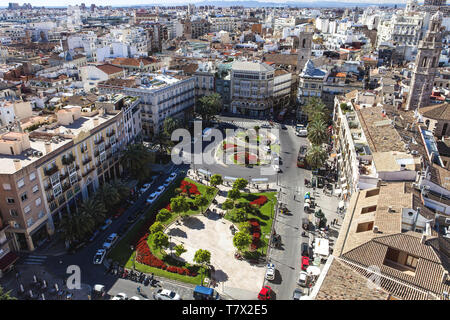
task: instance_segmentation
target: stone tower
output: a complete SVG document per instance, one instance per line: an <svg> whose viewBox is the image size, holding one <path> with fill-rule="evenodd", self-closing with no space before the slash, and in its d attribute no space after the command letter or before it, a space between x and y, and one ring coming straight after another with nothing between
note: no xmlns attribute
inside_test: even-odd
<svg viewBox="0 0 450 320"><path fill-rule="evenodd" d="M418 10L419 6L418 1L416 0L407 0L405 12L406 10L406 13L415 12Z"/></svg>
<svg viewBox="0 0 450 320"><path fill-rule="evenodd" d="M431 17L429 28L424 39L419 42L415 64L411 81L409 94L406 105L406 110L413 110L422 107L428 106L430 103L430 96L432 93L433 85L437 70L440 55L442 48L442 34L441 27L443 16L443 14L439 11Z"/></svg>
<svg viewBox="0 0 450 320"><path fill-rule="evenodd" d="M300 32L299 37L298 35L299 40L297 52L298 56L297 65L297 71L300 72L302 71L306 63L310 58L311 56L312 42L313 32L308 29L306 29L302 32Z"/></svg>

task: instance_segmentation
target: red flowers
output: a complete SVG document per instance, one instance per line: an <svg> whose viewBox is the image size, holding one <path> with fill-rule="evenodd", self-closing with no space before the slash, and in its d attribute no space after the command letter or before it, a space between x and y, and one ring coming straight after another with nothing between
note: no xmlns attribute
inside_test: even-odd
<svg viewBox="0 0 450 320"><path fill-rule="evenodd" d="M258 248L260 240L261 235L261 231L259 223L256 219L250 219L249 222L251 226L250 232L252 235L252 241L251 248L252 250L256 250Z"/></svg>
<svg viewBox="0 0 450 320"><path fill-rule="evenodd" d="M251 202L250 201L250 205L255 205L259 207L260 207L266 203L268 199L267 198L267 197L263 195L261 196L260 196L255 200Z"/></svg>
<svg viewBox="0 0 450 320"><path fill-rule="evenodd" d="M235 144L223 144L223 149L225 150L231 148L237 148L237 145Z"/></svg>
<svg viewBox="0 0 450 320"><path fill-rule="evenodd" d="M198 191L198 189L196 185L185 180L183 180L180 185L180 189L181 189L183 193L188 193L186 187L188 185L190 186L189 191L190 194L193 195L198 195L202 194Z"/></svg>
<svg viewBox="0 0 450 320"><path fill-rule="evenodd" d="M237 161L248 163L256 163L258 158L257 157L256 155L251 154L248 152L239 152L241 153L236 153L234 156L234 160Z"/></svg>
<svg viewBox="0 0 450 320"><path fill-rule="evenodd" d="M164 208L167 209L169 211L171 211L171 208L170 203Z"/></svg>

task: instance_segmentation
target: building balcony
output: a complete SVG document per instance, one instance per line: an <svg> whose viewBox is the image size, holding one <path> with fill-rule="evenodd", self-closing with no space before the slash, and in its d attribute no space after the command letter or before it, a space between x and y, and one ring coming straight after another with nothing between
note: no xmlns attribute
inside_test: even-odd
<svg viewBox="0 0 450 320"><path fill-rule="evenodd" d="M81 175L84 177L85 177L91 173L94 169L94 167L91 168Z"/></svg>
<svg viewBox="0 0 450 320"><path fill-rule="evenodd" d="M99 140L94 141L94 144L97 145L104 141L103 135Z"/></svg>
<svg viewBox="0 0 450 320"><path fill-rule="evenodd" d="M86 158L83 162L82 161L83 165L85 165L93 160L91 159L93 158L90 157ZM77 170L79 170L79 166L77 166Z"/></svg>
<svg viewBox="0 0 450 320"><path fill-rule="evenodd" d="M73 154L69 154L67 157L66 155L62 157L62 164L66 165L70 165L71 163L75 161L75 158Z"/></svg>
<svg viewBox="0 0 450 320"><path fill-rule="evenodd" d="M113 130L105 135L108 137L110 137L114 135L115 134L115 130L113 128Z"/></svg>
<svg viewBox="0 0 450 320"><path fill-rule="evenodd" d="M44 173L46 176L50 176L59 171L59 167L57 165L53 165L50 169L44 168Z"/></svg>
<svg viewBox="0 0 450 320"><path fill-rule="evenodd" d="M64 185L63 183L62 190L64 192L71 188L71 185L69 183L65 183Z"/></svg>

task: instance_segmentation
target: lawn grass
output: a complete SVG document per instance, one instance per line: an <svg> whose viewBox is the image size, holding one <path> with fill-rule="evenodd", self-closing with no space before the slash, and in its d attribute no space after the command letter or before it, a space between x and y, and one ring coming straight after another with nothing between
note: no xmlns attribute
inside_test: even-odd
<svg viewBox="0 0 450 320"><path fill-rule="evenodd" d="M147 273L153 273L156 275L176 280L194 284L201 284L201 279L200 270L198 276L192 277L178 274L134 262L134 257L136 252L131 250L130 245L145 222L149 219L156 219L156 215L160 209L170 203L170 199L176 196L175 189L179 187L182 180L185 180L196 185L198 189L208 200L208 205L203 208L204 210L210 205L212 200L217 193L217 189L213 195L206 194L207 186L204 185L187 178L179 177L168 188L166 192L154 203L149 207L143 216L145 219L140 219L135 224L112 250L108 255L109 258L128 268L135 266L136 270ZM149 243L150 249L155 256L166 262L166 264L171 265L184 266L184 263L167 263L168 262L178 262L161 252L153 246L149 237ZM163 224L168 225L178 218L178 215L174 214ZM194 210L189 210L186 215L193 215L201 213L201 208ZM188 199L189 203L194 199Z"/></svg>
<svg viewBox="0 0 450 320"><path fill-rule="evenodd" d="M259 221L261 231L261 237L260 248L257 250L264 255L267 253L268 244L270 238L266 238L266 236L270 237L273 222L274 208L277 201L276 196L276 192L267 192L263 193L241 193L241 197L235 202L247 203L251 202L258 197L263 195L267 197L268 201L259 209L260 215L248 214L248 220L253 218ZM225 219L233 222L233 218L235 215L237 210L238 209L234 208L225 215Z"/></svg>

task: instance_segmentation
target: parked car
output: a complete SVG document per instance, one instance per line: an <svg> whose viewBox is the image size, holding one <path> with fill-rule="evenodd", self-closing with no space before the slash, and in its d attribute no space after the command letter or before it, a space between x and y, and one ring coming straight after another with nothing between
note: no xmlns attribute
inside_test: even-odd
<svg viewBox="0 0 450 320"><path fill-rule="evenodd" d="M268 263L267 266L266 270L265 279L271 281L275 279L275 275L276 269L274 264L272 263Z"/></svg>
<svg viewBox="0 0 450 320"><path fill-rule="evenodd" d="M166 189L170 184L171 182L172 181L167 178L164 183L163 185Z"/></svg>
<svg viewBox="0 0 450 320"><path fill-rule="evenodd" d="M308 267L310 263L310 261L309 257L305 256L302 256L301 263L301 270L306 271L306 270Z"/></svg>
<svg viewBox="0 0 450 320"><path fill-rule="evenodd" d="M177 172L173 172L169 175L168 179L171 181L173 181L177 176Z"/></svg>
<svg viewBox="0 0 450 320"><path fill-rule="evenodd" d="M91 295L93 300L95 300L102 299L106 294L106 290L104 285L100 284L97 284L93 287Z"/></svg>
<svg viewBox="0 0 450 320"><path fill-rule="evenodd" d="M141 187L140 191L142 194L146 192L151 186L151 183L146 183Z"/></svg>
<svg viewBox="0 0 450 320"><path fill-rule="evenodd" d="M164 192L165 188L165 186L163 185L161 186L159 186L155 192L156 193L159 195Z"/></svg>
<svg viewBox="0 0 450 320"><path fill-rule="evenodd" d="M296 288L295 290L294 288L292 299L295 300L300 300L300 299L303 294L302 290L300 288Z"/></svg>
<svg viewBox="0 0 450 320"><path fill-rule="evenodd" d="M115 233L111 233L113 234L110 234L103 244L103 248L107 250L111 248L113 244L117 241L118 237L119 236Z"/></svg>
<svg viewBox="0 0 450 320"><path fill-rule="evenodd" d="M151 204L158 198L159 194L155 192L153 193L148 197L146 201L148 203L146 204Z"/></svg>
<svg viewBox="0 0 450 320"><path fill-rule="evenodd" d="M307 287L308 285L308 275L305 271L301 271L299 275L299 277L297 281L298 284L303 287Z"/></svg>
<svg viewBox="0 0 450 320"><path fill-rule="evenodd" d="M219 300L220 298L219 294L212 288L197 285L194 290L193 295L194 299L199 300Z"/></svg>
<svg viewBox="0 0 450 320"><path fill-rule="evenodd" d="M127 300L127 295L124 293L119 293L112 298L110 299L113 300Z"/></svg>
<svg viewBox="0 0 450 320"><path fill-rule="evenodd" d="M273 299L275 295L273 290L272 290L270 286L264 286L260 291L258 295L258 300L271 300Z"/></svg>
<svg viewBox="0 0 450 320"><path fill-rule="evenodd" d="M310 249L308 243L304 242L301 245L301 254L302 256L306 256L308 257L310 256L309 252L310 254Z"/></svg>
<svg viewBox="0 0 450 320"><path fill-rule="evenodd" d="M165 289L159 289L154 296L155 300L181 300L181 299L180 295L173 291Z"/></svg>
<svg viewBox="0 0 450 320"><path fill-rule="evenodd" d="M95 264L100 264L102 263L104 258L106 254L106 250L104 249L98 249L94 257L93 262Z"/></svg>
<svg viewBox="0 0 450 320"><path fill-rule="evenodd" d="M104 225L100 227L101 231L104 231L105 230L111 225L112 221L111 219L108 219L106 220Z"/></svg>
<svg viewBox="0 0 450 320"><path fill-rule="evenodd" d="M100 233L100 232L99 230L95 230L91 236L88 241L91 242L93 242L95 239Z"/></svg>

